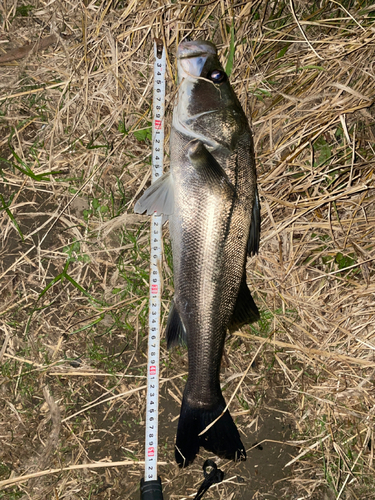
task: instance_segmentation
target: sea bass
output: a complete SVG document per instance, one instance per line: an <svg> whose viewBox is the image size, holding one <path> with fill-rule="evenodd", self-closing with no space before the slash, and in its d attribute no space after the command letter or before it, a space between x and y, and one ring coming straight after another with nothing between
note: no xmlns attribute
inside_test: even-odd
<svg viewBox="0 0 375 500"><path fill-rule="evenodd" d="M180 43L177 53L178 79L178 95L174 110L170 140L171 170L149 187L135 205L135 212L159 213L168 216L172 248L175 293L166 328L168 347L180 342L186 343L188 348L188 378L184 392L176 439L175 458L180 467L184 467L193 461L201 446L221 457L236 460L246 459L246 453L235 424L226 406L220 387L220 367L227 330L259 319L259 314L246 283L246 257L258 251L260 231L260 209L256 183L256 174L252 136L247 119L219 61L215 45L206 41L189 41ZM217 419L213 426L204 429Z"/></svg>

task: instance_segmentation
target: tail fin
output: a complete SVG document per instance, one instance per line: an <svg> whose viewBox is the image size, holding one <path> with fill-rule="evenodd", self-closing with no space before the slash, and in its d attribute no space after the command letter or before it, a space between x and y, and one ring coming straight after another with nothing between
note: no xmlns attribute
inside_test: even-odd
<svg viewBox="0 0 375 500"><path fill-rule="evenodd" d="M201 436L198 435L212 422L219 417L225 408L225 402L222 396L219 405L212 409L208 410L191 407L184 397L182 404L177 433L175 455L176 461L180 467L186 467L193 461L197 454L200 446L220 457L237 461L246 459L246 452L241 440L236 426L228 410L222 416L216 423Z"/></svg>

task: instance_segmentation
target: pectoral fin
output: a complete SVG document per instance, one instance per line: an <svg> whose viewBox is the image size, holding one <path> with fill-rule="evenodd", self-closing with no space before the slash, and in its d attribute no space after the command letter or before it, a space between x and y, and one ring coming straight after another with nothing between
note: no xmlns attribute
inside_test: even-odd
<svg viewBox="0 0 375 500"><path fill-rule="evenodd" d="M169 172L161 177L148 188L136 203L133 212L142 214L147 210L147 215L151 215L156 212L158 216L162 214L167 216L173 214L174 206L174 194L172 177Z"/></svg>
<svg viewBox="0 0 375 500"><path fill-rule="evenodd" d="M194 140L189 143L188 156L192 166L196 169L197 173L202 177L202 181L209 187L213 189L228 190L230 194L235 195L235 188L229 179L225 171L207 149L201 141L197 140Z"/></svg>

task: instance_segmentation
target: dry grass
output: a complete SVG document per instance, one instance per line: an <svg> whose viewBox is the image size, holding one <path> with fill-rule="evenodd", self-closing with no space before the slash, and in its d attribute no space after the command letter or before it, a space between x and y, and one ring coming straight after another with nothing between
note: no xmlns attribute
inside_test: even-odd
<svg viewBox="0 0 375 500"><path fill-rule="evenodd" d="M21 59L0 66L0 260L0 321L1 405L0 498L99 498L137 498L142 471L146 329L148 284L148 220L131 212L135 200L151 177L149 129L152 88L152 36L162 36L168 49L167 131L175 93L175 49L184 36L214 40L225 64L231 45L231 25L235 32L236 48L231 81L253 126L262 206L261 253L248 264L248 281L263 314L260 322L233 335L227 342L227 361L223 371L227 402L241 380L230 408L250 446L258 439L268 411L277 412L290 426L281 477L258 484L252 458L240 466L220 462L228 480L208 493L206 498L309 498L374 499L374 435L375 312L374 103L375 10L370 1L291 2L231 2L227 0L173 3L106 0L95 2L17 0L0 2L0 53L31 43ZM178 475L173 458L173 443L186 365L186 351L167 352L163 342L161 357L163 362L161 448L161 472L166 497L181 499L196 491L202 479L201 460ZM166 232L164 317L172 294L170 249ZM53 35L58 41L44 50L39 40ZM32 478L16 483L17 477L28 474ZM265 443L275 440L270 431Z"/></svg>

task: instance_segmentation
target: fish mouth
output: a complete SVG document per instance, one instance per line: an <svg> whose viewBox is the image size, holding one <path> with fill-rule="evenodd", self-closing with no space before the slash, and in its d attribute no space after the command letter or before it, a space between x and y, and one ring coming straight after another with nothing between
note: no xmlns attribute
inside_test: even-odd
<svg viewBox="0 0 375 500"><path fill-rule="evenodd" d="M215 46L211 42L200 40L190 41L181 42L178 47L177 54L177 60L186 59L200 57L207 57L211 55L217 56L217 51Z"/></svg>
<svg viewBox="0 0 375 500"><path fill-rule="evenodd" d="M188 41L180 43L177 52L179 80L181 81L185 78L193 80L201 76L202 71L208 57L216 56L217 52L215 46L209 42L205 41Z"/></svg>
<svg viewBox="0 0 375 500"><path fill-rule="evenodd" d="M196 83L202 76L202 72L208 58L217 58L217 51L215 46L210 42L199 40L195 41L185 41L180 43L178 47L177 54L178 81L179 85L179 98L173 114L173 125L175 129L184 135L202 142L211 150L216 148L220 145L215 141L204 136L203 132L194 131L193 125L194 121L208 114L214 113L218 111L217 109L212 109L191 115L187 113L191 102L193 89Z"/></svg>

